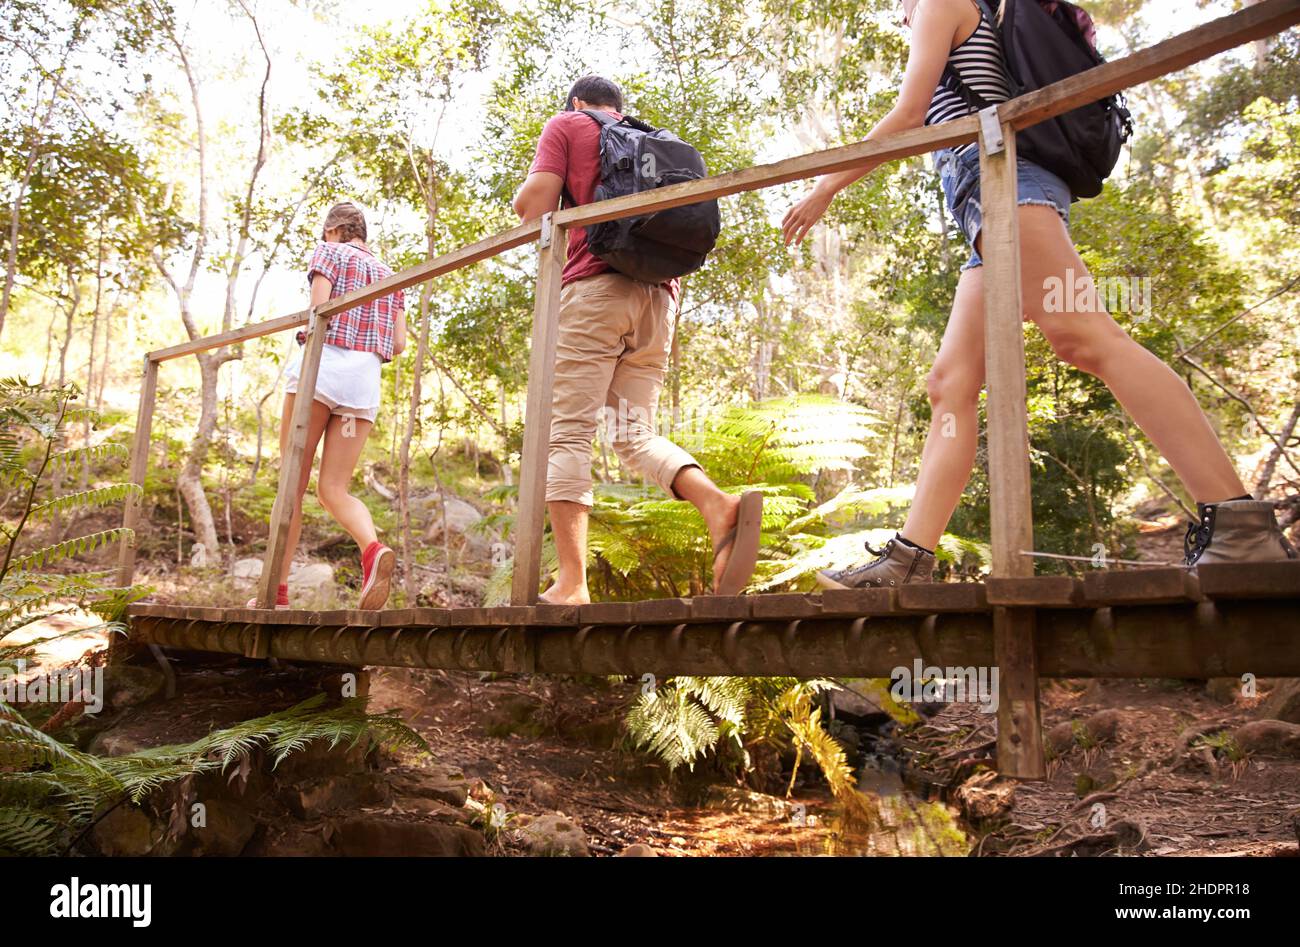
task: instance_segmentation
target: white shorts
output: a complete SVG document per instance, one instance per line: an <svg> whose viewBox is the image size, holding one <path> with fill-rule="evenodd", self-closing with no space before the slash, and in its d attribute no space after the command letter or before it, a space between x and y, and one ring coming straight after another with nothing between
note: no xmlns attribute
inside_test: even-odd
<svg viewBox="0 0 1300 947"><path fill-rule="evenodd" d="M332 414L374 421L380 404L380 373L382 362L376 353L343 348L328 343L323 346L314 399L328 406ZM286 370L286 393L296 393L302 358L301 349Z"/></svg>

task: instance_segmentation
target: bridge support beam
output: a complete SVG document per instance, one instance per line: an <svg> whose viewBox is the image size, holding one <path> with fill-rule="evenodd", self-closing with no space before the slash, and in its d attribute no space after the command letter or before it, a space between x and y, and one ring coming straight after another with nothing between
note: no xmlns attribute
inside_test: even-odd
<svg viewBox="0 0 1300 947"><path fill-rule="evenodd" d="M130 455L130 482L140 487L140 492L127 497L124 507L122 527L127 531L120 542L116 584L123 589L133 585L138 544L137 530L144 499L144 489L148 466L148 458L158 383L159 363L147 354L144 359L136 423ZM124 660L130 651L126 639L114 633L109 639L108 660L112 663Z"/></svg>
<svg viewBox="0 0 1300 947"><path fill-rule="evenodd" d="M517 656L511 654L511 634L528 636L538 674L701 676L890 677L920 661L925 668L1010 667L1010 658L995 655L993 608L933 613L902 611L862 616L822 614L741 619L693 617L641 619L633 615L558 616L541 609L417 609L388 612L279 612L244 609L217 609L137 603L129 608L132 641L180 650L245 655L258 633L269 645L269 656L284 660L351 666L417 667L467 671L509 671ZM1006 607L1012 618L1028 610L1036 613L1036 675L1010 675L1015 680L1109 677L1125 678L1298 677L1300 667L1300 561L1286 571L1288 587L1272 596L1173 601L1156 596L1144 604Z"/></svg>
<svg viewBox="0 0 1300 947"><path fill-rule="evenodd" d="M321 315L313 310L309 317L306 343L300 368L289 433L280 461L281 465L276 498L272 510L268 542L258 587L257 606L263 609L274 608L282 558L287 545L290 523L298 498L298 486L304 466L309 472L313 459L305 456L307 439L319 368L329 321L328 315Z"/></svg>
<svg viewBox="0 0 1300 947"><path fill-rule="evenodd" d="M135 536L143 501L143 490L147 473L148 457L157 389L159 363L147 355L144 360L137 419L130 456L130 481L141 488L141 493L127 497L123 515L123 528L133 532L124 538L119 549L117 584L122 587L130 586L134 580L137 541Z"/></svg>
<svg viewBox="0 0 1300 947"><path fill-rule="evenodd" d="M567 253L567 233L564 227L553 226L551 214L543 217L539 245L539 269L535 297L525 414L524 440L521 458L518 504L515 526L511 602L515 605L533 605L538 601L542 541L546 511L545 502L562 272ZM527 666L527 648L516 642L522 661Z"/></svg>
<svg viewBox="0 0 1300 947"><path fill-rule="evenodd" d="M987 433L991 518L992 578L1032 577L1033 561L1022 553L1034 549L1027 423L1017 179L1016 134L1011 125L1002 123L996 105L980 114L980 197L983 219L979 250L984 263L985 351L987 398ZM993 609L995 656L999 670L998 753L999 771L1004 775L1028 779L1046 778L1035 650L1035 615L1032 610L1000 607Z"/></svg>

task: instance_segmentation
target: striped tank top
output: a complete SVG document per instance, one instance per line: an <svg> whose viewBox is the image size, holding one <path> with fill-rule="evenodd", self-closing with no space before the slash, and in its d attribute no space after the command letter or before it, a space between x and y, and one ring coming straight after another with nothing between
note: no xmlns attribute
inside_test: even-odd
<svg viewBox="0 0 1300 947"><path fill-rule="evenodd" d="M998 103L1011 99L1011 92L1006 74L1003 55L998 34L981 9L979 22L973 33L951 52L948 62L961 78L964 85L989 103ZM942 79L933 96L925 117L925 125L935 125L971 114L976 110L959 95L945 86ZM977 147L977 142L970 142L955 149L959 155Z"/></svg>

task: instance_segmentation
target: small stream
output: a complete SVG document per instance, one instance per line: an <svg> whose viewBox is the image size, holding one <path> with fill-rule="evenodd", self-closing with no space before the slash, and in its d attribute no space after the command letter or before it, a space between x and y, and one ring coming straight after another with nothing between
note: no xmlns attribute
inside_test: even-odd
<svg viewBox="0 0 1300 947"><path fill-rule="evenodd" d="M873 712L857 715L840 710L831 723L836 736L855 752L858 776L857 789L875 803L879 820L869 826L853 824L834 808L825 814L827 833L825 854L841 856L928 856L965 857L973 846L973 834L954 809L930 790L924 782L906 771L906 757L894 738L898 724L885 713ZM940 708L932 704L924 709L930 714Z"/></svg>

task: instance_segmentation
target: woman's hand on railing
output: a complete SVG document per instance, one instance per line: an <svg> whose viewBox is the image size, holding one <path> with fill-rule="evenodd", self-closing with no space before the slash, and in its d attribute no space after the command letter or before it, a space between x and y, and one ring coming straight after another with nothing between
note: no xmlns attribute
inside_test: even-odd
<svg viewBox="0 0 1300 947"><path fill-rule="evenodd" d="M784 245L800 242L823 215L829 206L836 192L820 183L806 196L792 207L785 216L782 223L782 229Z"/></svg>

